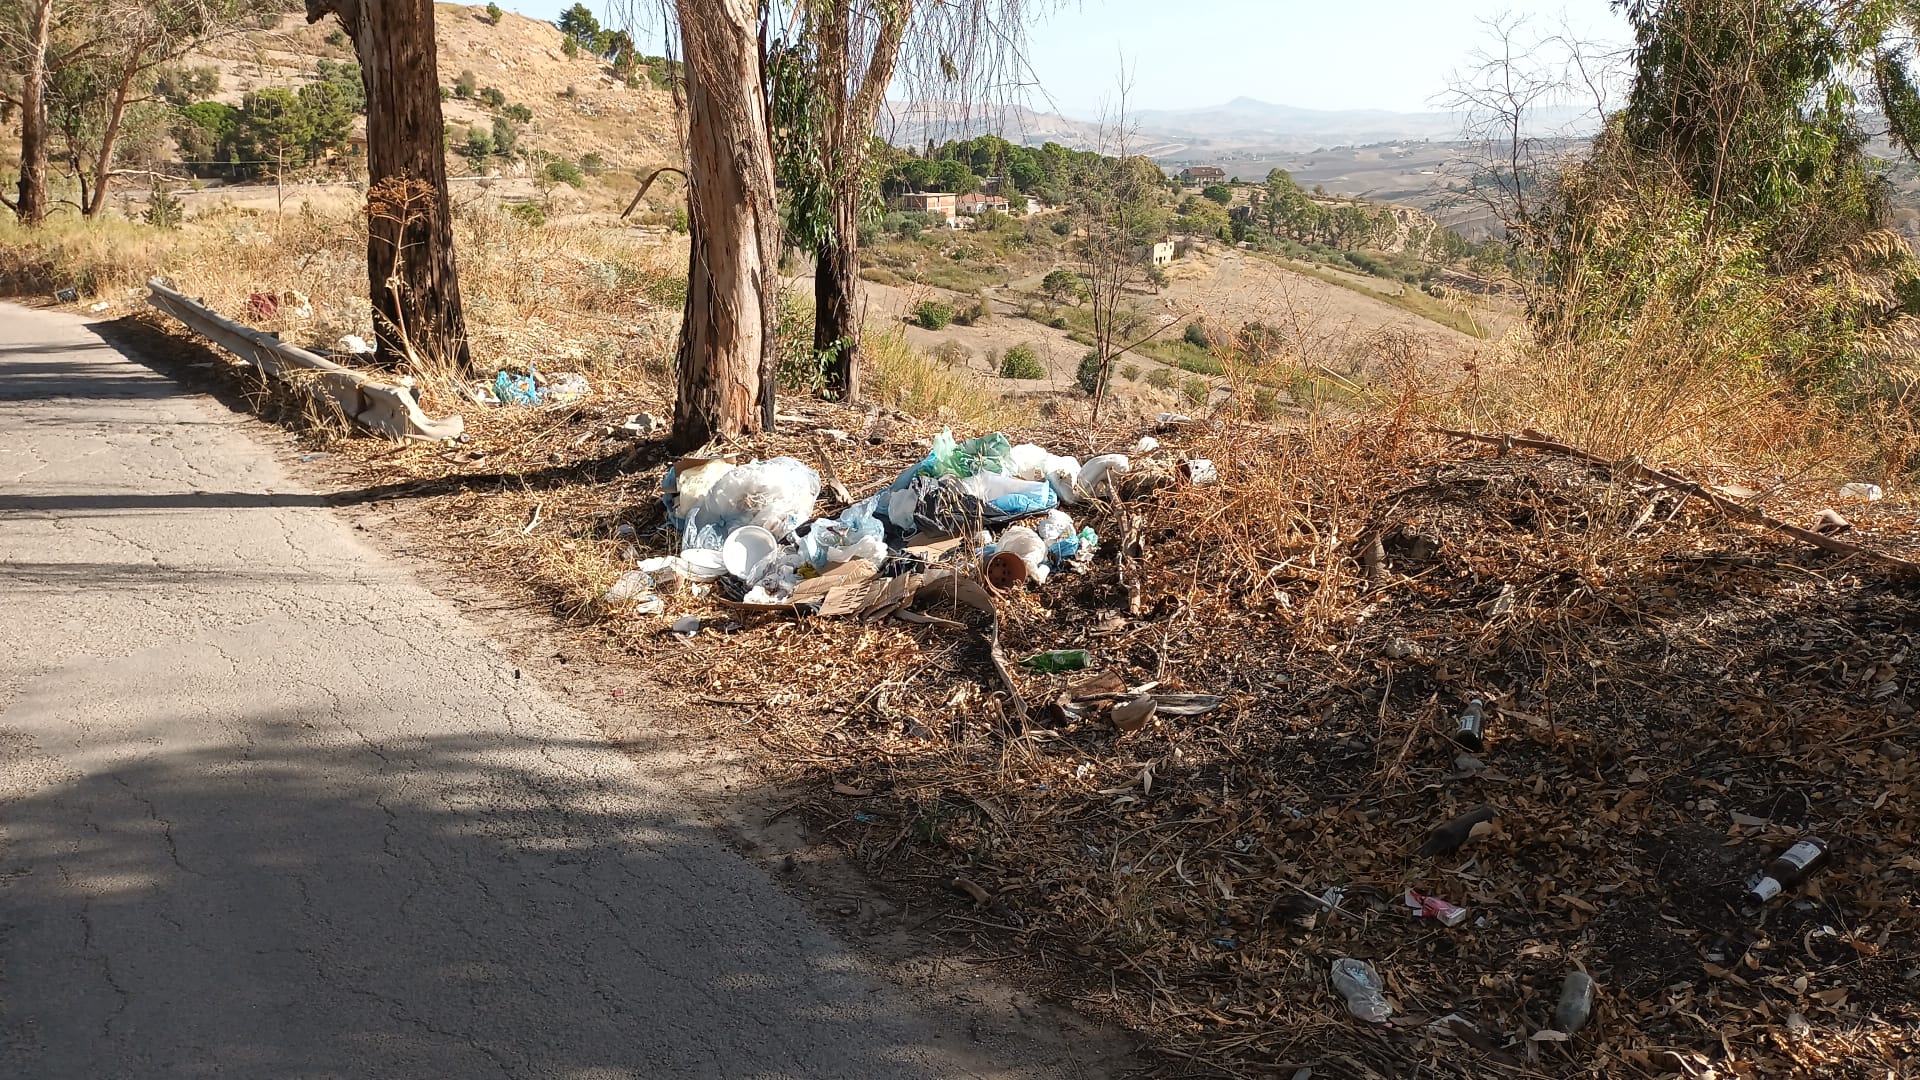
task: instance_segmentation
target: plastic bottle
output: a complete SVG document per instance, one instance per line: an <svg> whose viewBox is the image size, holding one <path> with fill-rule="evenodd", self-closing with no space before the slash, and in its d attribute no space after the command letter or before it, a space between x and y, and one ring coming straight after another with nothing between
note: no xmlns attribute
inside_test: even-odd
<svg viewBox="0 0 1920 1080"><path fill-rule="evenodd" d="M1484 751L1486 745L1485 734L1485 702L1477 697L1471 699L1468 705L1458 719L1458 727L1454 737L1457 743L1477 753Z"/></svg>
<svg viewBox="0 0 1920 1080"><path fill-rule="evenodd" d="M1021 665L1030 671L1045 674L1063 673L1084 670L1090 661L1089 653L1084 650L1055 650L1034 655L1023 660Z"/></svg>
<svg viewBox="0 0 1920 1080"><path fill-rule="evenodd" d="M1567 1035L1575 1034L1589 1022L1595 995L1595 984L1592 978L1582 971L1572 971L1566 976L1554 1016L1553 1025L1555 1030Z"/></svg>
<svg viewBox="0 0 1920 1080"><path fill-rule="evenodd" d="M1842 485L1839 491L1841 497L1853 500L1864 501L1878 501L1884 497L1884 492L1879 486L1868 483L1853 482Z"/></svg>
<svg viewBox="0 0 1920 1080"><path fill-rule="evenodd" d="M1373 966L1367 962L1343 958L1332 963L1331 978L1334 989L1343 996L1350 1014L1356 1018L1370 1023L1384 1024L1392 1017L1392 1010L1383 993L1383 983Z"/></svg>
<svg viewBox="0 0 1920 1080"><path fill-rule="evenodd" d="M1786 890L1797 885L1825 867L1829 859L1828 847L1825 841L1816 837L1806 837L1786 849L1771 862L1761 876L1748 891L1747 899L1754 906L1763 905Z"/></svg>

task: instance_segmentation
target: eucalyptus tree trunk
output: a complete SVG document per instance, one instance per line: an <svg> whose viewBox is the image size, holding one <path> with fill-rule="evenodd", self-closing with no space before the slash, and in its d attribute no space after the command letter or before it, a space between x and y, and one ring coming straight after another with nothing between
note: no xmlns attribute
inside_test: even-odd
<svg viewBox="0 0 1920 1080"><path fill-rule="evenodd" d="M45 218L48 208L47 184L50 134L45 99L47 76L47 56L50 45L53 13L51 0L35 0L28 52L22 71L21 111L22 115L21 157L16 201L10 203L21 223L35 226Z"/></svg>
<svg viewBox="0 0 1920 1080"><path fill-rule="evenodd" d="M820 88L827 113L822 127L824 171L832 187L832 233L817 246L815 276L815 354L825 357L823 394L848 403L859 398L859 358L862 329L858 300L859 281L858 223L865 185L865 170L878 111L893 75L904 35L912 19L915 0L897 0L875 5L876 11L856 11L852 0L817 0L808 20L816 40ZM853 20L873 19L871 52L857 71L854 42L859 39Z"/></svg>
<svg viewBox="0 0 1920 1080"><path fill-rule="evenodd" d="M753 433L772 426L779 222L774 201L774 168L762 76L756 0L678 0L688 117L688 207L690 242L687 295L678 352L678 389L671 445L690 450L717 439Z"/></svg>
<svg viewBox="0 0 1920 1080"><path fill-rule="evenodd" d="M368 273L380 365L397 368L416 358L466 372L471 365L458 280L448 192L432 0L305 0L309 23L334 14L355 46L367 95L369 187Z"/></svg>

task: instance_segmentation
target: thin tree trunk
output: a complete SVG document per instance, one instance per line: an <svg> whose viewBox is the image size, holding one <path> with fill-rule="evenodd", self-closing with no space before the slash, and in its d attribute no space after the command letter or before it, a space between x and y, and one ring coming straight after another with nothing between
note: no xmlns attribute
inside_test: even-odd
<svg viewBox="0 0 1920 1080"><path fill-rule="evenodd" d="M367 94L369 191L409 181L423 182L434 196L398 219L370 216L368 250L369 290L375 316L378 364L396 368L410 361L409 342L419 359L469 371L471 363L457 273L443 143L444 131L431 0L306 0L309 23L335 13L355 46Z"/></svg>
<svg viewBox="0 0 1920 1080"><path fill-rule="evenodd" d="M690 249L687 296L678 353L678 391L671 445L682 450L771 427L779 226L773 197L774 171L762 81L755 0L678 0L688 109L688 190Z"/></svg>
<svg viewBox="0 0 1920 1080"><path fill-rule="evenodd" d="M44 219L48 209L47 182L49 163L49 136L44 95L47 71L47 54L51 38L52 16L52 0L39 0L35 7L31 47L22 75L22 134L20 171L15 211L21 223L34 226Z"/></svg>
<svg viewBox="0 0 1920 1080"><path fill-rule="evenodd" d="M816 252L815 287L815 354L826 358L824 396L850 404L860 397L859 364L862 327L858 309L859 261L857 242L857 195L849 199L844 191L836 190L832 203L833 235Z"/></svg>
<svg viewBox="0 0 1920 1080"><path fill-rule="evenodd" d="M95 176L90 200L83 198L83 211L87 217L98 217L105 206L110 183L111 167L118 134L122 125L125 109L138 68L131 62L122 74L109 107L94 170Z"/></svg>
<svg viewBox="0 0 1920 1080"><path fill-rule="evenodd" d="M866 160L878 110L893 77L896 60L914 8L913 0L900 0L881 9L881 22L858 87L852 86L852 5L842 0L833 4L820 38L823 68L835 100L827 134L826 163L832 185L833 236L816 251L815 354L829 357L824 369L823 395L849 404L859 399L859 359L862 331L859 292L858 218L864 192Z"/></svg>

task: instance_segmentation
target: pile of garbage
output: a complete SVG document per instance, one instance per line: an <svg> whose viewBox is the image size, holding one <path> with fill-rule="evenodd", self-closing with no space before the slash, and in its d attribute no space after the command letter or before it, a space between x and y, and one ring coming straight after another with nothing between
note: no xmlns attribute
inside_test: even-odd
<svg viewBox="0 0 1920 1080"><path fill-rule="evenodd" d="M819 472L791 456L741 463L722 458L682 458L662 478L663 499L677 554L645 560L618 580L604 599L648 614L664 611L658 594L688 581L697 593L712 588L721 602L740 608L830 614L870 614L887 595L886 581L935 571L983 580L1001 592L1044 582L1053 574L1084 570L1100 545L1098 533L1077 523L1067 509L1170 481L1175 474L1162 460L1140 469L1126 454L1104 454L1085 461L996 433L960 442L948 430L934 439L926 457L901 473L890 485L829 517L815 517L824 484ZM1210 477L1213 470L1206 462L1186 462L1180 475ZM1159 447L1148 437L1135 450L1153 454Z"/></svg>
<svg viewBox="0 0 1920 1080"><path fill-rule="evenodd" d="M529 364L525 375L507 370L498 371L493 380L473 383L467 388L470 397L477 403L491 405L511 405L527 407L555 407L583 400L591 393L591 386L585 377L577 373L558 373L548 377Z"/></svg>

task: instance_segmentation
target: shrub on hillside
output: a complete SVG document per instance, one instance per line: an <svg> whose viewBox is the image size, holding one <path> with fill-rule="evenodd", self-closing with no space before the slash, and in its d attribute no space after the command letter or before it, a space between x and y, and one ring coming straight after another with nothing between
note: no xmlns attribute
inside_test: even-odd
<svg viewBox="0 0 1920 1080"><path fill-rule="evenodd" d="M954 341L945 341L936 346L930 354L931 358L948 367L967 366L973 353L964 346Z"/></svg>
<svg viewBox="0 0 1920 1080"><path fill-rule="evenodd" d="M920 302L916 307L913 321L923 328L935 331L945 329L953 320L953 311L947 304L929 300Z"/></svg>
<svg viewBox="0 0 1920 1080"><path fill-rule="evenodd" d="M585 184L585 177L579 165L563 159L549 162L542 173L547 180L557 183L565 183L576 188L583 188Z"/></svg>
<svg viewBox="0 0 1920 1080"><path fill-rule="evenodd" d="M491 25L498 26L503 18L503 12L497 2L489 2L485 8L487 22Z"/></svg>
<svg viewBox="0 0 1920 1080"><path fill-rule="evenodd" d="M1211 385L1206 378L1193 374L1180 382L1181 395L1188 403L1194 406L1201 406L1207 404L1211 397Z"/></svg>
<svg viewBox="0 0 1920 1080"><path fill-rule="evenodd" d="M1202 349L1212 349L1213 339L1203 320L1197 319L1188 324L1183 333L1183 339L1189 344Z"/></svg>
<svg viewBox="0 0 1920 1080"><path fill-rule="evenodd" d="M1175 386L1176 376L1172 370L1165 368L1156 368L1146 373L1145 381L1151 387L1161 390L1170 390Z"/></svg>
<svg viewBox="0 0 1920 1080"><path fill-rule="evenodd" d="M1082 358L1077 371L1076 382L1087 395L1093 396L1099 393L1102 368L1098 350L1089 350ZM1110 384L1107 389L1111 390Z"/></svg>
<svg viewBox="0 0 1920 1080"><path fill-rule="evenodd" d="M1141 369L1138 364L1129 363L1123 366L1120 371L1121 377L1129 381L1138 381L1141 375Z"/></svg>
<svg viewBox="0 0 1920 1080"><path fill-rule="evenodd" d="M1032 346L1025 344L1019 344L1009 348L1004 355L998 372L1003 379L1034 380L1045 378L1047 373L1045 367Z"/></svg>

